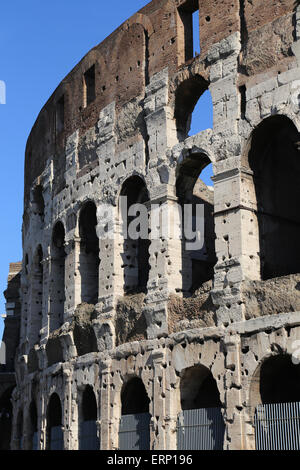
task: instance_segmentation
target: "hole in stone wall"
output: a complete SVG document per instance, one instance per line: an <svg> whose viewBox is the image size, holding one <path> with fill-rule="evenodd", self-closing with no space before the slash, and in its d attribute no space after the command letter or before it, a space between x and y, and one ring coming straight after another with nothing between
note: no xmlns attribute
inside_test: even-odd
<svg viewBox="0 0 300 470"><path fill-rule="evenodd" d="M188 0L178 8L178 36L179 58L180 63L183 63L192 59L195 55L200 54L199 20L199 6L197 0Z"/></svg>
<svg viewBox="0 0 300 470"><path fill-rule="evenodd" d="M85 72L84 77L84 104L85 108L87 106L94 101L96 96L95 85L95 65L91 67Z"/></svg>

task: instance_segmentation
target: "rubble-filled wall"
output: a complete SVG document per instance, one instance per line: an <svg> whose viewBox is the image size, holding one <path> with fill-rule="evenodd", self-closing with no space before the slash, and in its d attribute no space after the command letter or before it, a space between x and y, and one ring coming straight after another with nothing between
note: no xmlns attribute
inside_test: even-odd
<svg viewBox="0 0 300 470"><path fill-rule="evenodd" d="M286 360L292 375L299 372L291 361L300 334L298 229L299 121L299 8L293 0L241 1L153 0L111 34L106 40L89 52L62 82L42 110L29 136L26 150L23 236L22 313L20 340L16 362L17 385L13 394L13 448L50 448L51 428L62 428L65 449L78 449L81 425L87 415L96 423L100 448L118 450L120 417L133 411L129 396L139 390L142 400L138 412L150 411L150 449L177 449L178 415L196 404L221 408L225 429L223 449L254 449L254 408L266 399L263 384L266 368L282 371ZM205 249L194 254L186 248L185 238L151 235L154 205L164 208L170 230L174 226L176 211L185 204L204 206ZM123 213L119 210L124 196L132 203L143 203L149 216L148 239L142 241L122 236ZM196 103L207 89L213 101L213 128L189 136L191 117ZM191 15L199 10L200 52L193 55ZM212 162L214 173L214 189L201 182L201 171ZM86 396L92 397L93 409L85 410ZM204 387L200 399L196 388ZM279 358L276 368L270 359Z"/></svg>

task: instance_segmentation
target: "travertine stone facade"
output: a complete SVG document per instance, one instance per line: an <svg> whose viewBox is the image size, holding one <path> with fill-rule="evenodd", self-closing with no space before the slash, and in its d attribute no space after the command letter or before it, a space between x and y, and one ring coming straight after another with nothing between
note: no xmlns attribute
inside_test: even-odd
<svg viewBox="0 0 300 470"><path fill-rule="evenodd" d="M188 401L189 385L182 386L186 371L198 370L199 366L212 375L218 390L225 427L224 449L254 449L254 408L263 401L260 383L262 366L270 357L292 355L300 335L300 259L298 245L300 186L299 145L300 47L300 9L293 0L223 0L153 0L85 56L57 89L42 110L29 136L26 152L21 295L22 311L20 341L16 356L16 387L13 393L13 419L12 448L19 448L21 434L24 449L32 446L31 403L36 403L38 447L46 449L50 397L55 392L61 401L65 449L77 449L82 397L86 386L92 386L97 404L97 425L101 449L118 449L122 390L131 377L142 379L149 401L151 449L177 449L177 419L185 396ZM196 259L184 249L182 240L160 237L143 246L121 238L118 207L121 194L136 202L145 202L150 212L151 204L161 204L170 215L169 222L171 227L173 205L198 199L205 203L206 252ZM213 104L213 128L188 136L190 117L196 103L205 90L210 90ZM201 53L194 57L191 53L189 15L199 9ZM195 184L203 168L211 162L213 166L214 191ZM106 228L108 213L113 214L113 240L101 237Z"/></svg>

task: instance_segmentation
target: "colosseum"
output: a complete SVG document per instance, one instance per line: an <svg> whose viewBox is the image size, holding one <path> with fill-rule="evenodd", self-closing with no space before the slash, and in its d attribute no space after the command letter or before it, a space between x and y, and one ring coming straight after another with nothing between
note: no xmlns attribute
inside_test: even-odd
<svg viewBox="0 0 300 470"><path fill-rule="evenodd" d="M25 174L22 263L11 263L5 296L7 313L5 324L6 363L0 369L0 449L202 450L300 449L300 218L299 212L300 194L300 5L294 0L153 0L92 49L59 85L41 111L28 138L25 159ZM195 250L180 223L181 236L170 235L180 208L191 207L191 223L197 222L197 207L202 207L202 245ZM213 103L213 127L191 135L190 124L197 102L208 89ZM134 221L132 207L145 207L147 221L134 237L128 228ZM193 18L199 15L200 52L193 53ZM200 179L203 169L213 164L213 188ZM163 218L164 231L155 230ZM126 197L128 207L119 208Z"/></svg>

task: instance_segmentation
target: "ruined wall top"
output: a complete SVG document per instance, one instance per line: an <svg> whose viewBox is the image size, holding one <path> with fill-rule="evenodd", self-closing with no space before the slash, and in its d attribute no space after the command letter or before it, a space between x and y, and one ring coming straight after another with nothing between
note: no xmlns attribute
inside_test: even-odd
<svg viewBox="0 0 300 470"><path fill-rule="evenodd" d="M65 160L64 150L67 137L78 129L82 135L90 128L96 125L99 118L99 112L110 103L115 102L117 115L125 104L139 97L145 97L145 88L152 76L167 67L170 83L179 71L196 63L196 72L208 81L210 66L219 59L214 54L214 44L240 32L240 57L236 67L240 74L240 84L243 85L257 74L274 67L284 68L292 57L291 46L294 40L294 15L297 2L293 0L222 0L165 0L153 0L123 24L100 44L89 52L60 84L41 111L32 130L27 143L25 165L25 206L28 199L31 185L42 173L48 160L53 159L55 185L53 189L55 195L65 186L64 176ZM187 47L187 35L184 24L187 15L199 9L200 37L201 53L195 57L190 57ZM94 80L95 90L95 98L88 103L83 81ZM141 130L137 124L134 134L130 136L131 140L139 138ZM63 128L59 122L62 118L59 112L63 112ZM96 159L91 154L89 163Z"/></svg>

